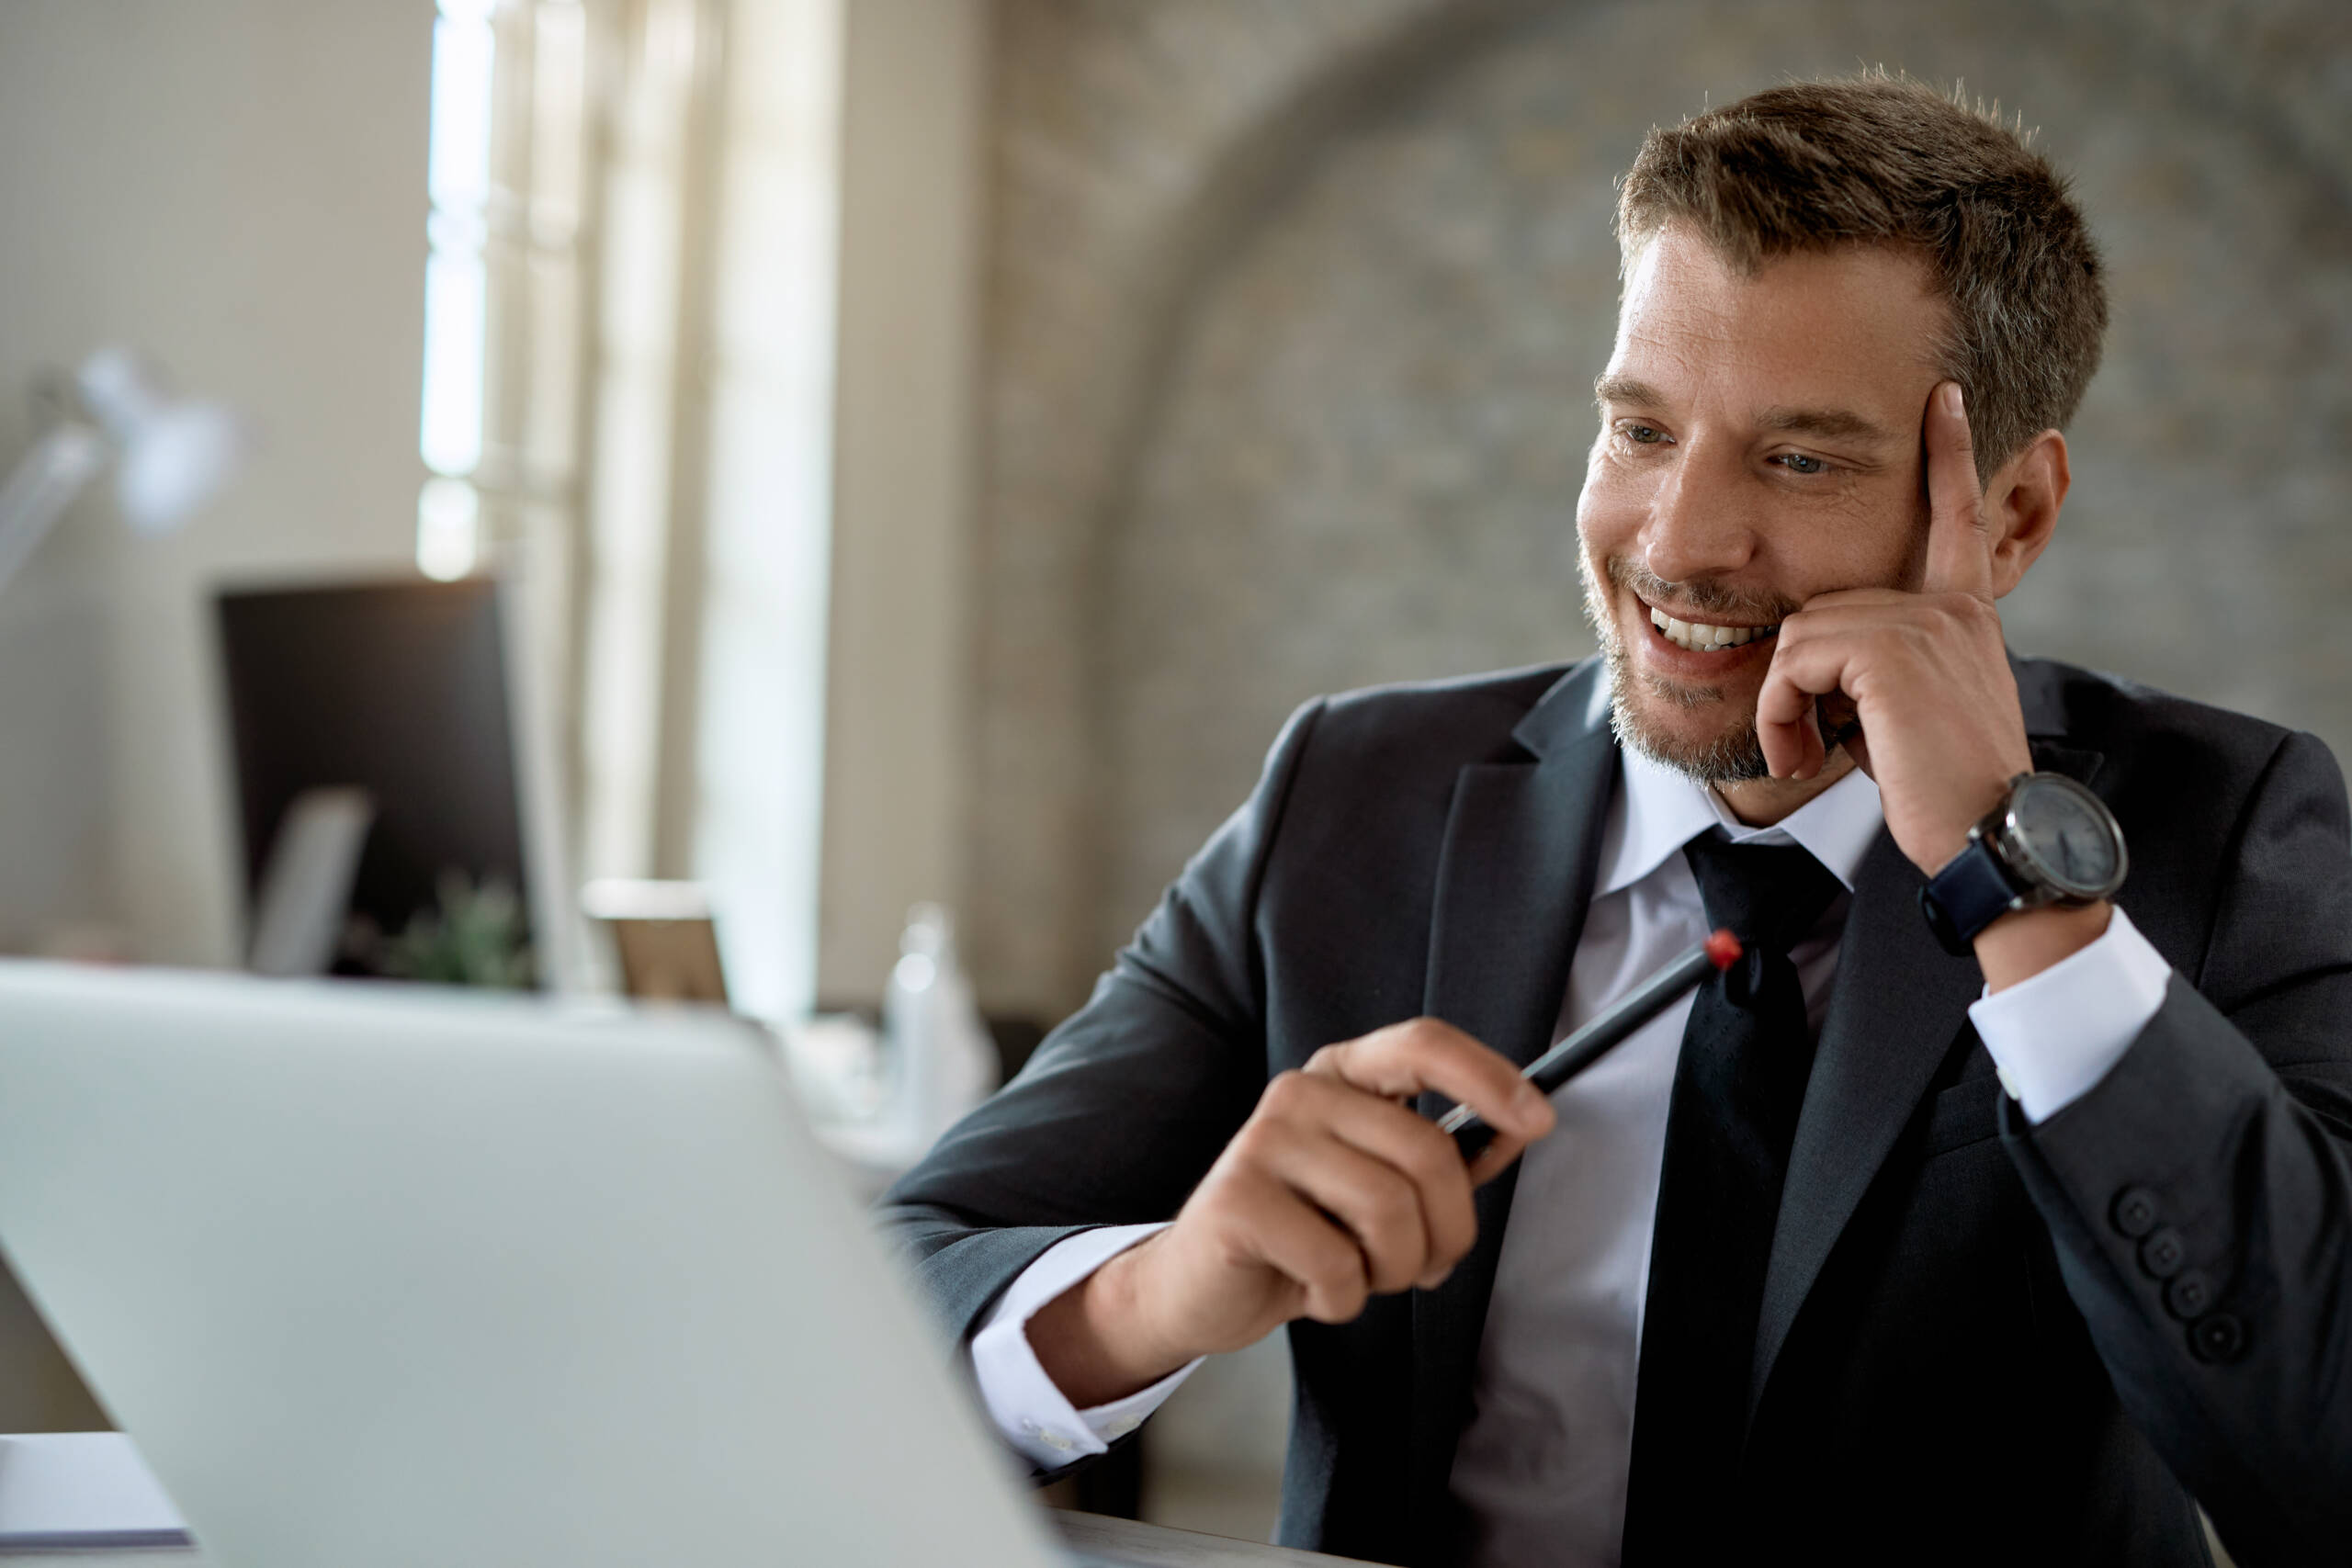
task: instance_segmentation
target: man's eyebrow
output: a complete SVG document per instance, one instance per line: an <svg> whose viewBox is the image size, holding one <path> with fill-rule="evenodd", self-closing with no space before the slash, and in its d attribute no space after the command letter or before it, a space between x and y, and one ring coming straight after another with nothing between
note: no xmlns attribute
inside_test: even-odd
<svg viewBox="0 0 2352 1568"><path fill-rule="evenodd" d="M1758 419L1759 428L1783 433L1810 434L1825 438L1858 438L1876 442L1892 441L1893 434L1875 423L1853 412L1841 409L1814 409L1778 407L1765 410Z"/></svg>
<svg viewBox="0 0 2352 1568"><path fill-rule="evenodd" d="M1597 378L1595 385L1596 400L1602 403L1616 403L1656 408L1664 406L1668 400L1663 393L1648 383L1632 378L1604 375Z"/></svg>

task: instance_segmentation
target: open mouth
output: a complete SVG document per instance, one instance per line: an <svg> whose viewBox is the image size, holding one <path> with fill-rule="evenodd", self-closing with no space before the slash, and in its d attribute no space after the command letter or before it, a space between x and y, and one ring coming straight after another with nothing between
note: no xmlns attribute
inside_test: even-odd
<svg viewBox="0 0 2352 1568"><path fill-rule="evenodd" d="M1649 609L1652 623L1666 639L1687 650L1705 652L1738 647L1775 635L1780 628L1777 623L1766 626L1731 626L1686 621L1669 615L1652 605Z"/></svg>

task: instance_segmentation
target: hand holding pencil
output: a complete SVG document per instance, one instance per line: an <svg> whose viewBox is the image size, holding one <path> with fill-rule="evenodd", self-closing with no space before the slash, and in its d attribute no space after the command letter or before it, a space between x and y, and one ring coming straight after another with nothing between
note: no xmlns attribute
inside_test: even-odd
<svg viewBox="0 0 2352 1568"><path fill-rule="evenodd" d="M1524 1070L1438 1019L1410 1020L1321 1050L1302 1070L1281 1073L1169 1227L1118 1256L1031 1318L1026 1334L1048 1378L1081 1406L1129 1395L1201 1354L1240 1348L1295 1316L1339 1324L1354 1318L1370 1296L1441 1283L1476 1236L1471 1188L1498 1172L1555 1122L1546 1097L1713 973L1739 961L1742 944L1725 930L1685 952ZM1409 1110L1411 1098L1432 1089L1458 1101L1434 1126ZM1458 1159L1431 1133L1451 1135Z"/></svg>
<svg viewBox="0 0 2352 1568"><path fill-rule="evenodd" d="M1710 976L1740 961L1744 949L1737 936L1724 927L1673 959L1579 1029L1526 1066L1521 1075L1548 1097ZM1438 1120L1437 1127L1453 1136L1466 1164L1476 1161L1493 1141L1496 1132L1467 1105L1456 1105Z"/></svg>

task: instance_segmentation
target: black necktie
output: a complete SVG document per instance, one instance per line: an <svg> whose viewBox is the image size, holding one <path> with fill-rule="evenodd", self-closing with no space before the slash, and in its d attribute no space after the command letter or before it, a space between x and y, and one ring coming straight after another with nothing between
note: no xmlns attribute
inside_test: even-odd
<svg viewBox="0 0 2352 1568"><path fill-rule="evenodd" d="M1703 983L1694 998L1673 1081L1640 1348L1624 1545L1626 1562L1676 1562L1724 1547L1737 1527L1733 1506L1761 1291L1792 1138L1811 1066L1813 1045L1802 988L1788 950L1815 925L1841 888L1834 875L1801 846L1736 845L1713 833L1684 847L1711 926L1729 926L1747 944L1743 962Z"/></svg>

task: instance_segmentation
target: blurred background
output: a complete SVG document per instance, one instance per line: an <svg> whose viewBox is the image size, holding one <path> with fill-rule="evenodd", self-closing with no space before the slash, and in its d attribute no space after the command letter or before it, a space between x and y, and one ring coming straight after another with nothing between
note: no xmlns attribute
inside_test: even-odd
<svg viewBox="0 0 2352 1568"><path fill-rule="evenodd" d="M72 417L74 373L96 349L122 344L244 423L243 464L201 514L156 539L126 529L111 490L92 485L0 597L0 950L207 966L246 963L265 845L255 760L316 737L257 738L255 668L304 667L300 637L235 658L236 602L345 587L499 582L501 650L460 664L500 706L448 770L483 764L517 818L495 861L526 883L541 976L608 984L610 966L570 915L587 878L690 878L710 889L735 1004L772 1020L879 1002L913 902L954 910L978 1003L997 1021L1044 1027L1070 1009L1182 861L1246 792L1282 716L1316 692L1583 655L1572 519L1615 306L1612 184L1646 129L1784 78L1884 63L1999 101L2073 175L2110 260L2115 324L2073 440L2075 483L2058 545L2006 607L2012 643L2352 741L2352 9L2314 0L1999 0L1937 8L1786 0L5 0L0 18L0 470ZM1149 1434L1147 1515L1245 1536L1268 1529L1288 1396L1278 1346L1198 1376ZM99 1421L17 1295L0 1286L0 1431ZM370 696L427 657L395 638L382 682L342 702L380 740Z"/></svg>

